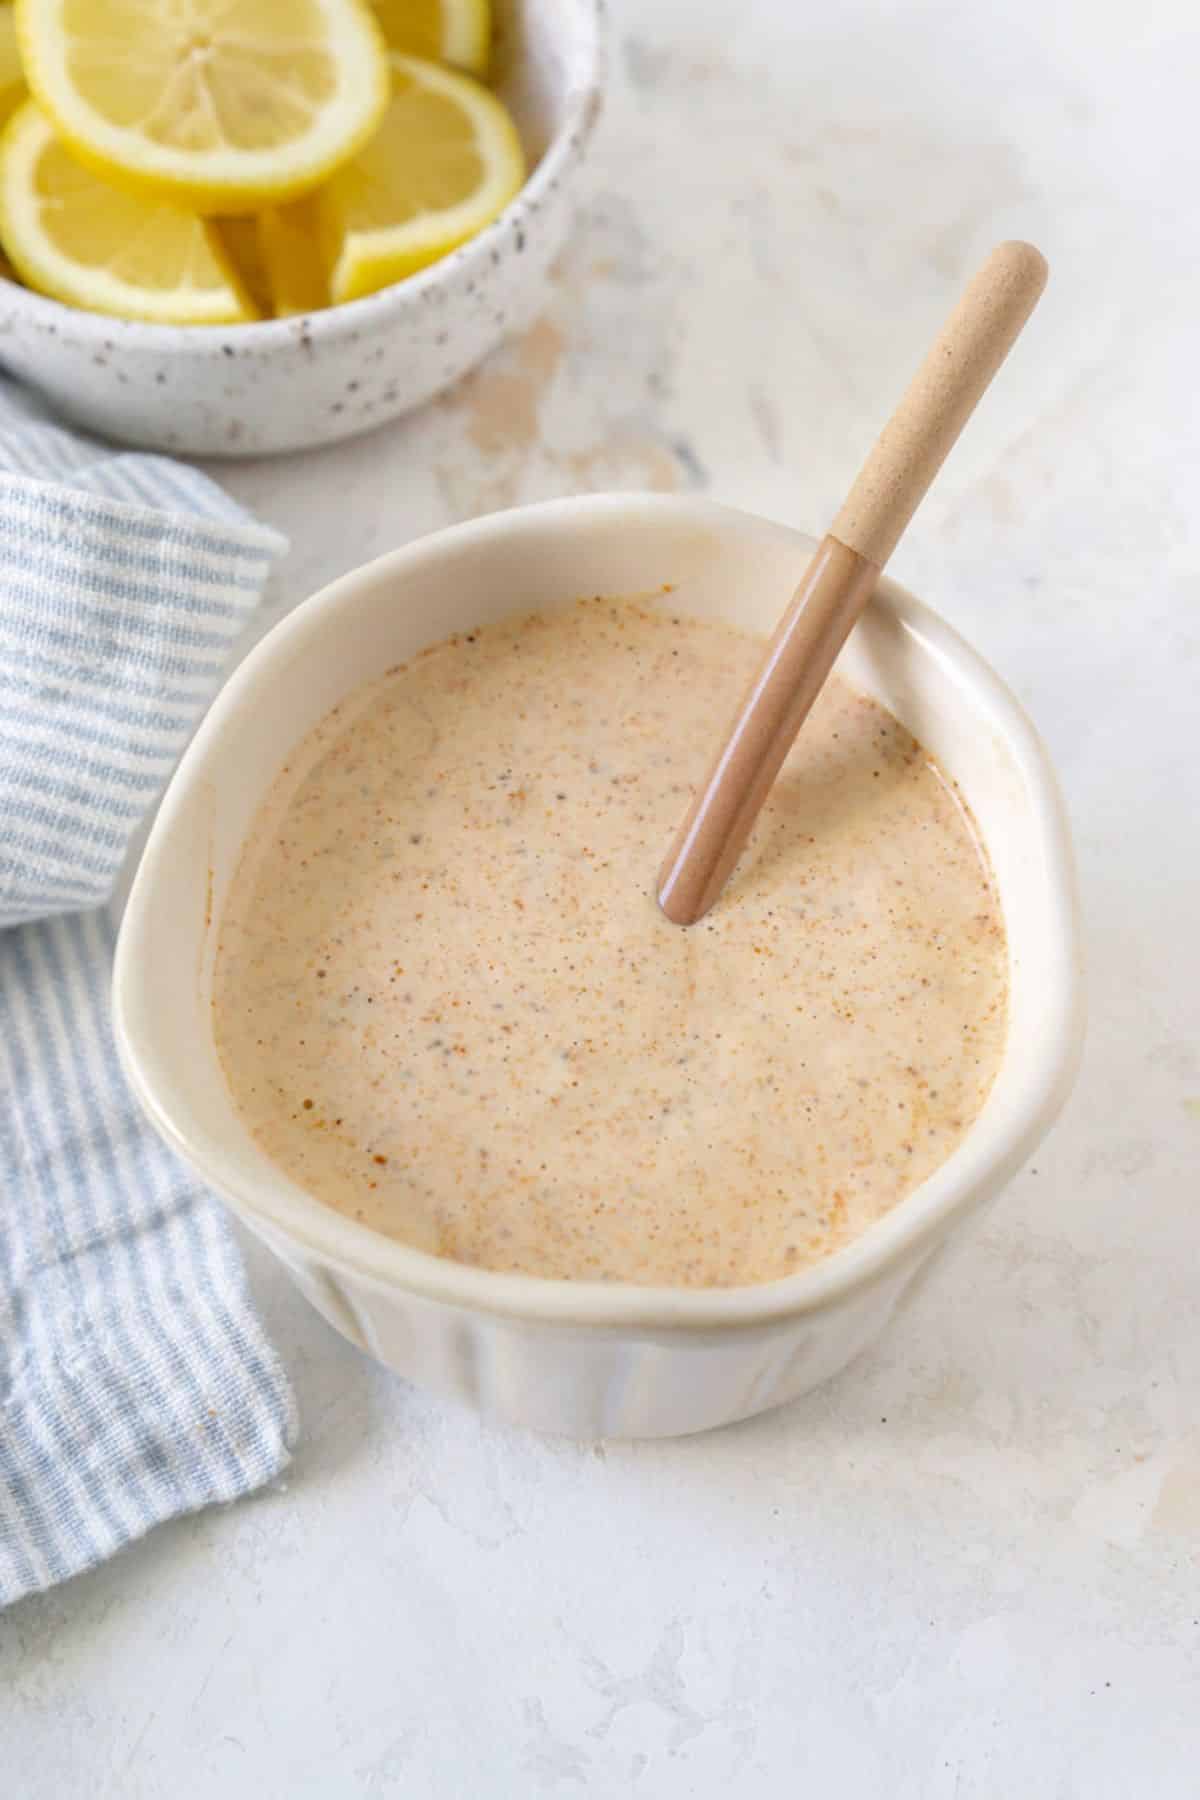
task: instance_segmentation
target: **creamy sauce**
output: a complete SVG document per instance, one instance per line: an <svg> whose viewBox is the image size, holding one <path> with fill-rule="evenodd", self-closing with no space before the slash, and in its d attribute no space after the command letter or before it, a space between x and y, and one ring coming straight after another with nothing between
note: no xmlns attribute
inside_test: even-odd
<svg viewBox="0 0 1200 1800"><path fill-rule="evenodd" d="M453 638L352 696L310 735L275 784L245 851L222 922L214 995L216 1042L238 1110L265 1153L311 1194L379 1231L459 1261L547 1276L700 1286L764 1282L814 1262L867 1228L948 1157L983 1104L1001 1058L1006 1027L1007 947L987 864L964 807L917 742L885 711L834 677L808 720L723 899L688 932L666 923L651 896L658 865L762 644L736 629L628 602L590 601Z"/></svg>

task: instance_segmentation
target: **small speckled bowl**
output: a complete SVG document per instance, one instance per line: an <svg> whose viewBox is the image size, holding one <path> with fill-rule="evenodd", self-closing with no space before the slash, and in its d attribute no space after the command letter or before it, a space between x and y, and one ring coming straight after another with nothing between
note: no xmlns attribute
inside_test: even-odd
<svg viewBox="0 0 1200 1800"><path fill-rule="evenodd" d="M133 886L119 941L114 981L114 1027L133 1087L158 1131L275 1251L316 1307L353 1341L404 1375L501 1417L580 1438L682 1435L745 1417L790 1399L836 1372L872 1340L940 1245L964 1228L1033 1150L1067 1096L1082 1040L1082 996L1071 852L1053 773L1036 734L1003 684L945 622L886 579L843 653L842 672L901 719L961 786L990 849L1009 937L1011 1020L1003 1063L985 1108L950 1158L871 1229L821 1262L773 1283L724 1289L684 1289L556 1280L466 1266L393 1241L319 1203L268 1161L239 1120L214 1050L210 997L217 930L244 837L277 772L304 734L363 682L459 629L588 594L649 594L671 586L670 608L769 632L814 547L798 533L691 498L616 496L564 501L488 516L411 544L337 581L281 623L238 669L203 723L167 793Z"/></svg>
<svg viewBox="0 0 1200 1800"><path fill-rule="evenodd" d="M422 273L368 298L310 315L235 327L172 327L124 321L73 309L0 278L0 365L43 392L66 418L110 438L172 452L241 456L314 447L356 434L420 405L461 377L507 335L528 325L544 304L548 271L569 229L579 163L598 116L601 92L603 0L497 0L496 84L517 120L532 171L523 189L495 223L471 242Z"/></svg>

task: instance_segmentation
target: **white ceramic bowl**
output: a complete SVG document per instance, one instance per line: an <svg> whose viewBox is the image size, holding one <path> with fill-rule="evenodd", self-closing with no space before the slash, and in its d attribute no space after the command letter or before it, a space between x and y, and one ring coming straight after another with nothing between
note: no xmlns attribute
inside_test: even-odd
<svg viewBox="0 0 1200 1800"><path fill-rule="evenodd" d="M390 1241L325 1207L288 1180L258 1150L237 1118L215 1056L209 1000L216 931L240 846L266 790L295 743L354 687L456 629L589 593L646 594L671 584L670 607L769 630L803 569L812 543L793 531L693 499L617 496L564 501L491 516L421 540L337 581L278 625L239 669L212 708L168 791L131 893L115 964L117 1035L134 1088L160 1133L277 1253L317 1308L353 1341L406 1376L511 1420L582 1438L683 1434L726 1423L784 1402L839 1370L881 1330L899 1298L938 1245L980 1209L1030 1153L1066 1099L1083 1030L1071 852L1053 775L1034 731L1000 681L943 621L888 581L843 653L843 673L893 711L961 784L992 852L1011 948L1011 1027L1005 1059L986 1108L952 1158L870 1231L821 1263L775 1283L716 1291L562 1282L461 1266Z"/></svg>
<svg viewBox="0 0 1200 1800"><path fill-rule="evenodd" d="M113 439L174 452L211 455L248 455L313 447L353 435L418 406L452 384L509 334L527 326L546 303L548 271L570 228L580 160L598 115L601 89L603 0L497 0L497 85L514 112L533 172L522 190L496 222L470 243L411 279L348 305L297 318L231 327L169 327L114 319L68 307L0 278L0 365L42 391L66 418Z"/></svg>

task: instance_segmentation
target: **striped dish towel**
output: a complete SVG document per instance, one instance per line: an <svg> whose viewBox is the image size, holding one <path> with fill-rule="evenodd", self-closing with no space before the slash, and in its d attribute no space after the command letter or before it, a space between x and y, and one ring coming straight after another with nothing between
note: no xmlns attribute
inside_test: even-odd
<svg viewBox="0 0 1200 1800"><path fill-rule="evenodd" d="M92 1566L163 1519L249 1492L285 1467L296 1423L288 1382L251 1308L237 1250L219 1210L143 1123L119 1069L108 1017L113 932L105 906L132 841L217 684L230 646L255 606L283 539L256 523L200 473L159 457L113 452L39 418L37 404L0 380L0 1606Z"/></svg>

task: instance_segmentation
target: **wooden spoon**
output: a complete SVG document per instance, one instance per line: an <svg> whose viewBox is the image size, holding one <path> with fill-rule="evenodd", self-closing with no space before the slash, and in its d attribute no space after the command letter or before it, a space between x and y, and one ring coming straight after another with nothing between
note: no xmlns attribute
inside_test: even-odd
<svg viewBox="0 0 1200 1800"><path fill-rule="evenodd" d="M684 926L699 920L719 896L785 758L852 627L871 596L881 572L953 444L1020 333L1045 285L1048 264L1032 245L1010 241L995 249L968 285L873 448L791 601L706 779L694 799L658 877L658 903L669 920Z"/></svg>

